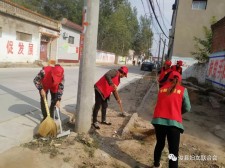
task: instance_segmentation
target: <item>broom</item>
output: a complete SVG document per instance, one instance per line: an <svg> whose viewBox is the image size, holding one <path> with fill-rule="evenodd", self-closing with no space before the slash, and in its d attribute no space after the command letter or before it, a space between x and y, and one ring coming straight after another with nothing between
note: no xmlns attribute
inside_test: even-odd
<svg viewBox="0 0 225 168"><path fill-rule="evenodd" d="M43 137L49 136L50 137L56 137L57 133L57 126L55 122L50 116L49 108L47 102L45 95L43 98L45 106L47 112L47 116L44 121L40 124L38 131L38 134Z"/></svg>
<svg viewBox="0 0 225 168"><path fill-rule="evenodd" d="M114 94L117 100L119 100L119 103L118 103L121 111L120 116L125 117L128 115L123 111L123 109L120 97L118 93L117 89L115 89Z"/></svg>

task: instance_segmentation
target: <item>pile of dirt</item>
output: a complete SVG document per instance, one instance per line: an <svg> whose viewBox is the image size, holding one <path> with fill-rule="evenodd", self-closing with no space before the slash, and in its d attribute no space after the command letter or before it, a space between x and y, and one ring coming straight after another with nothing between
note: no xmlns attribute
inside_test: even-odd
<svg viewBox="0 0 225 168"><path fill-rule="evenodd" d="M73 131L74 125L68 123L67 129L71 128L71 133L69 137L65 137L60 139L50 139L46 140L36 139L30 142L14 148L0 155L0 167L14 168L19 167L45 168L49 167L60 168L132 168L150 167L153 162L153 154L156 140L151 128L149 120L144 120L143 118L135 117L134 123L130 130L131 136L125 139L122 135L123 131L141 103L144 97L151 85L152 80L149 78L143 78L130 84L121 90L120 94L125 111L130 115L126 117L122 117L118 115L120 110L117 103L113 97L111 97L107 114L107 120L111 122L111 126L100 124L100 130L91 129L89 134L78 134ZM224 140L215 136L210 130L217 124L217 130L223 126L224 120L224 105L217 109L212 109L208 100L204 95L200 95L196 92L189 91L192 107L192 112L184 116L185 133L181 135L179 164L181 168L220 168L225 167L225 163L224 159L225 153ZM166 147L162 154L162 168L168 167L168 148ZM155 106L150 106L148 110L151 111ZM99 115L99 121L101 112Z"/></svg>

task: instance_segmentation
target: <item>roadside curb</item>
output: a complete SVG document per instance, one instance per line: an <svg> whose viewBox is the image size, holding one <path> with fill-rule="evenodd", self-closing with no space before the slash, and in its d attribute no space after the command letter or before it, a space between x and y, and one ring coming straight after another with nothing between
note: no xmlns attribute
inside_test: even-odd
<svg viewBox="0 0 225 168"><path fill-rule="evenodd" d="M146 93L137 109L136 113L133 113L128 122L124 128L122 132L122 138L127 139L131 138L132 134L131 136L131 129L134 128L135 124L137 121L142 119L149 122L149 126L148 131L150 132L154 132L154 128L152 124L151 123L150 125L149 118L145 118L145 115L141 114L144 112L146 113L146 110L148 110L149 106L146 106L146 101L150 101L149 98L149 97L152 92L152 91L157 84L153 81L151 86ZM154 104L156 103L152 101L152 104Z"/></svg>

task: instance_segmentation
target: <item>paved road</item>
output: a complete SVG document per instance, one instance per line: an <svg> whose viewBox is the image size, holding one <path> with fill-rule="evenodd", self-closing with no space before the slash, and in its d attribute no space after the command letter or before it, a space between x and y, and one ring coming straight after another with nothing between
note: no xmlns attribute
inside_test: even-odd
<svg viewBox="0 0 225 168"><path fill-rule="evenodd" d="M32 140L33 136L33 132L35 132L41 120L41 116L38 91L33 84L33 79L40 70L40 68L0 68L0 103L1 107L0 128L0 153L1 153L12 147L28 141ZM77 96L78 77L79 69L78 65L71 67L65 67L65 76L66 80L65 85L65 89L61 106L65 111L75 111ZM145 72L139 70L139 67L135 67L131 66L129 69L129 73L128 78L122 79L121 82L120 88L130 83L130 81L139 79ZM112 68L119 68L116 66L97 66L95 72L95 82L107 71Z"/></svg>

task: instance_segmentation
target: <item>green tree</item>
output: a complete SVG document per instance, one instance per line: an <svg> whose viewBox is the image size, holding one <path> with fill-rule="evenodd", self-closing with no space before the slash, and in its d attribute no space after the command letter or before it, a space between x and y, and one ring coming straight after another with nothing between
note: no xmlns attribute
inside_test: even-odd
<svg viewBox="0 0 225 168"><path fill-rule="evenodd" d="M12 0L12 2L14 2L23 6L31 10L49 17L56 20L61 20L62 18L66 18L76 23L81 25L82 21L82 16L83 0L39 0Z"/></svg>
<svg viewBox="0 0 225 168"><path fill-rule="evenodd" d="M208 62L210 53L211 53L212 39L212 33L211 29L205 26L203 26L204 39L199 38L195 36L194 35L194 39L195 45L194 44L195 51L191 52L191 56L192 54L196 60L200 63L203 63ZM216 23L216 19L215 16L213 16L210 21L210 25Z"/></svg>
<svg viewBox="0 0 225 168"><path fill-rule="evenodd" d="M136 11L132 9L130 3L126 0L121 0L119 4L118 2L120 1L105 0L107 1L100 1L103 3L100 7L100 20L99 24L98 45L99 49L108 51L113 52L117 55L127 55L130 48L131 50L132 46L132 45L134 41L134 35L138 29L138 23L136 15L137 15ZM104 7L106 8L101 8Z"/></svg>
<svg viewBox="0 0 225 168"><path fill-rule="evenodd" d="M134 43L133 47L136 55L145 54L146 56L150 56L149 49L151 48L152 44L152 39L153 35L152 31L150 27L151 25L151 21L150 19L143 16L141 16L140 19L139 28L137 33L136 34Z"/></svg>
<svg viewBox="0 0 225 168"><path fill-rule="evenodd" d="M110 21L110 16L112 15L113 11L112 1L110 0L101 0L100 3L99 19L98 32L98 37L97 48L100 50L104 50L104 42L106 37L107 37L109 30L109 25L108 25Z"/></svg>
<svg viewBox="0 0 225 168"><path fill-rule="evenodd" d="M25 7L26 8L38 13L43 13L43 1L35 0L10 0L13 2L20 5Z"/></svg>

